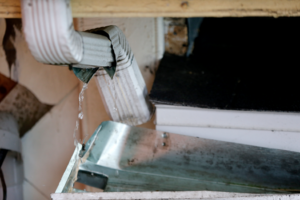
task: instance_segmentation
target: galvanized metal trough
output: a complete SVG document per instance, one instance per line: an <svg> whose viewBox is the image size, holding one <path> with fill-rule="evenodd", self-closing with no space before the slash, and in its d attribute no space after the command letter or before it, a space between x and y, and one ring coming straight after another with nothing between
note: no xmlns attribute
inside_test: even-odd
<svg viewBox="0 0 300 200"><path fill-rule="evenodd" d="M102 189L106 192L153 191L210 191L259 194L282 193L292 193L300 191L300 154L295 152L251 146L174 134L130 126L115 122L107 121L100 125L85 145L79 144L76 149L56 191L58 193L83 192L73 188L74 182L80 182L90 186Z"/></svg>

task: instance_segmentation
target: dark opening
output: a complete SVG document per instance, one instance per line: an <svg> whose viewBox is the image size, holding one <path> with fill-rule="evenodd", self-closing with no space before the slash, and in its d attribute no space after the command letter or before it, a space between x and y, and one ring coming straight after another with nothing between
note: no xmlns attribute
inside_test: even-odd
<svg viewBox="0 0 300 200"><path fill-rule="evenodd" d="M194 43L194 50L189 58L166 54L162 60L156 75L156 79L150 95L151 99L155 102L211 108L241 110L285 111L300 112L300 95L299 91L300 81L299 75L300 43L300 18L256 18L204 18L199 30L199 34Z"/></svg>

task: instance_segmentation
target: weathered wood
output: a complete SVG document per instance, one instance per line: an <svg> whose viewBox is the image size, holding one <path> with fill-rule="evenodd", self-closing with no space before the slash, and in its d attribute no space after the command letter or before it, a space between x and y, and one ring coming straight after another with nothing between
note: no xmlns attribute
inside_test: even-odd
<svg viewBox="0 0 300 200"><path fill-rule="evenodd" d="M0 0L0 18L21 18L21 1L19 0Z"/></svg>
<svg viewBox="0 0 300 200"><path fill-rule="evenodd" d="M170 17L193 17L200 16L204 17L211 16L215 17L232 16L272 16L276 17L281 16L300 16L300 0L220 0L189 0L185 1L181 0L100 0L71 0L71 2L73 17L155 17L159 16ZM20 0L0 0L0 17L9 18L21 18L21 13Z"/></svg>

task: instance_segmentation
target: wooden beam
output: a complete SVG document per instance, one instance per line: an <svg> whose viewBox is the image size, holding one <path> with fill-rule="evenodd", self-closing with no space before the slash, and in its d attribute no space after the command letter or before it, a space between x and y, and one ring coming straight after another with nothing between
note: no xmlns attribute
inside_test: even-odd
<svg viewBox="0 0 300 200"><path fill-rule="evenodd" d="M250 16L271 16L275 17L284 16L300 16L300 0L185 0L187 1L181 0L71 0L71 2L73 17L156 17L160 16L167 17L220 17L231 16L235 17ZM21 18L21 13L20 0L0 0L0 18Z"/></svg>
<svg viewBox="0 0 300 200"><path fill-rule="evenodd" d="M300 0L219 0L189 0L185 1L181 0L99 0L71 0L74 16L79 17L95 17L99 16L106 17L155 17L159 16L170 17L189 17L210 16L214 17L233 16L300 16Z"/></svg>
<svg viewBox="0 0 300 200"><path fill-rule="evenodd" d="M21 18L21 6L20 4L21 0L0 0L0 18Z"/></svg>

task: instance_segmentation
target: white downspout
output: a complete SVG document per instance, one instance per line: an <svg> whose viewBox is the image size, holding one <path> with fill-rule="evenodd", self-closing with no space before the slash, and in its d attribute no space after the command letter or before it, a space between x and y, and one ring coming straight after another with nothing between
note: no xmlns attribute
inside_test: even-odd
<svg viewBox="0 0 300 200"><path fill-rule="evenodd" d="M76 68L74 72L82 81L88 82L93 75L97 73L97 82L99 86L99 91L106 105L106 110L114 121L126 123L130 125L136 125L144 123L150 119L153 112L152 104L149 102L146 85L130 47L122 31L117 26L110 26L95 30L98 34L83 32L78 32L74 30L70 4L70 0L22 0L22 14L24 27L23 31L30 50L35 59L42 63L58 65L71 65ZM112 76L109 72L108 67L114 68ZM87 70L80 70L83 68L87 68ZM110 79L115 75L113 81Z"/></svg>

